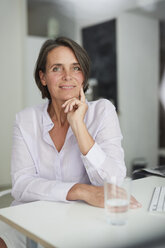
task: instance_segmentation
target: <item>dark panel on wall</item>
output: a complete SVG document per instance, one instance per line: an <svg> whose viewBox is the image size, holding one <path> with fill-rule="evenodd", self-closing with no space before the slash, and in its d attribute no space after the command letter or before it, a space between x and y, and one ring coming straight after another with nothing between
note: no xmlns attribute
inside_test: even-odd
<svg viewBox="0 0 165 248"><path fill-rule="evenodd" d="M163 75L163 74L165 70L165 21L161 21L160 24L160 56L160 82L161 82ZM161 148L165 148L165 111L160 101L159 108L159 147Z"/></svg>
<svg viewBox="0 0 165 248"><path fill-rule="evenodd" d="M85 28L82 29L83 46L87 51L90 57L91 61L91 72L90 77L98 79L98 87L96 99L101 97L106 98L112 101L117 108L117 78L116 55L116 20L112 20L106 22Z"/></svg>
<svg viewBox="0 0 165 248"><path fill-rule="evenodd" d="M162 78L165 68L165 21L160 21L160 30L159 28L160 32L160 79Z"/></svg>

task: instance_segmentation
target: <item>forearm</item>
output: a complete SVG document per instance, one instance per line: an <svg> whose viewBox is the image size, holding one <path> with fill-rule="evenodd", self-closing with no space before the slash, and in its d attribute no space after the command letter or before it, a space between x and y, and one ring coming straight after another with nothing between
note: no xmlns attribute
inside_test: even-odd
<svg viewBox="0 0 165 248"><path fill-rule="evenodd" d="M86 194L88 191L89 185L85 184L75 184L69 191L67 195L66 201L67 200L71 201L80 200L84 200L85 202L86 198L87 194Z"/></svg>
<svg viewBox="0 0 165 248"><path fill-rule="evenodd" d="M69 190L76 183L72 182L62 182L54 180L50 180L39 177L38 177L31 175L26 176L20 176L18 181L16 180L13 185L12 194L12 195L17 202L27 202L39 200L54 201L66 201L66 196Z"/></svg>
<svg viewBox="0 0 165 248"><path fill-rule="evenodd" d="M69 191L66 199L70 201L79 200L85 201L87 203L93 206L100 207L104 207L104 190L102 186L96 186L84 184L75 184Z"/></svg>
<svg viewBox="0 0 165 248"><path fill-rule="evenodd" d="M79 147L80 150L83 155L86 155L92 147L93 146L95 142L89 133L86 126L84 122L74 122L72 125L72 129L74 133L78 143Z"/></svg>

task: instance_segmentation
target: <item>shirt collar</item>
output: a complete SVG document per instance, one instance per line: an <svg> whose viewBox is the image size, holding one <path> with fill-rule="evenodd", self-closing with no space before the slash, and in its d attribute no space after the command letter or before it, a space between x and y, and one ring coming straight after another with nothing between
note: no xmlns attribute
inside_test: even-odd
<svg viewBox="0 0 165 248"><path fill-rule="evenodd" d="M51 119L49 115L47 110L48 110L49 101L46 101L48 102L44 105L43 110L42 120L43 122L43 131L44 135L46 131L47 132L53 128L54 124Z"/></svg>
<svg viewBox="0 0 165 248"><path fill-rule="evenodd" d="M43 125L43 135L44 137L46 133L47 133L53 128L54 124L51 119L47 110L48 110L49 102L49 100L44 104L43 109L43 113L42 117ZM84 119L85 123L86 122L87 114L87 112ZM88 106L89 109L89 103L86 98L86 102ZM70 129L71 129L69 126L69 134L71 131Z"/></svg>

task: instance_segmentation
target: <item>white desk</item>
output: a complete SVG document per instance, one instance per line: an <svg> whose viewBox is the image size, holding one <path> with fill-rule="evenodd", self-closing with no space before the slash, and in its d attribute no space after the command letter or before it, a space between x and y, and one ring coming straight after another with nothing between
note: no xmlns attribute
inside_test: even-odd
<svg viewBox="0 0 165 248"><path fill-rule="evenodd" d="M0 209L0 219L9 224L30 238L38 242L48 248L54 247L65 248L117 248L134 247L130 245L139 244L139 248L141 243L165 235L165 214L152 214L147 211L153 190L154 186L165 185L165 178L157 177L150 177L133 181L133 195L143 204L143 208L130 211L128 223L124 226L112 226L106 223L104 209L93 207L84 203L76 202L70 204L68 203L60 203L40 201L8 208Z"/></svg>

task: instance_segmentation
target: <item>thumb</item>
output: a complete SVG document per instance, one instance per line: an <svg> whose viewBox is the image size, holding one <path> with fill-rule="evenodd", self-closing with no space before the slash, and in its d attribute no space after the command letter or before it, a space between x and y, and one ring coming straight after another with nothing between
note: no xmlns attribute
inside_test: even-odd
<svg viewBox="0 0 165 248"><path fill-rule="evenodd" d="M83 89L83 87L81 87L80 92L80 101L85 102L85 95Z"/></svg>

